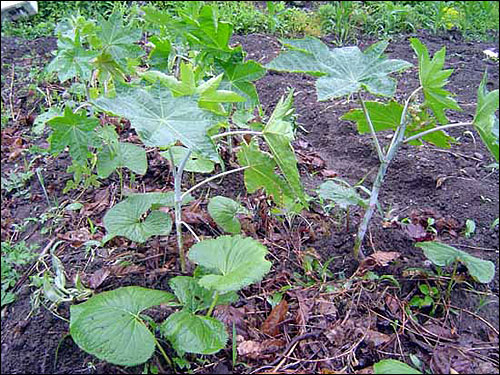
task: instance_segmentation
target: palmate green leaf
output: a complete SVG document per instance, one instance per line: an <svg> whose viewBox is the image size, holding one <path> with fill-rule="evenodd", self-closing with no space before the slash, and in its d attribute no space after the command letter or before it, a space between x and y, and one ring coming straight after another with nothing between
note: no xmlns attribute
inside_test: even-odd
<svg viewBox="0 0 500 375"><path fill-rule="evenodd" d="M161 83L157 83L150 88L145 88L116 84L116 97L112 98L100 97L92 102L101 109L129 119L132 125L146 146L169 146L179 141L185 146L211 160L218 162L219 158L212 141L207 134L207 130L217 122L213 116L199 108L193 98L189 97L174 98L170 92Z"/></svg>
<svg viewBox="0 0 500 375"><path fill-rule="evenodd" d="M144 219L142 217L146 212L154 207L163 206L173 206L173 192L168 193L153 193L135 194L130 196L126 199L112 207L106 214L103 219L104 225L108 233L107 237L111 238L115 236L123 236L133 241L141 243L146 241L149 238L156 235L167 235L171 232L172 222L170 215L160 211L154 210Z"/></svg>
<svg viewBox="0 0 500 375"><path fill-rule="evenodd" d="M287 183L292 195L299 200L304 207L308 206L307 200L301 183L297 165L297 160L290 142L293 138L293 126L291 118L294 111L293 106L293 90L291 90L287 97L282 97L278 103L263 131L263 136L278 166L282 172L284 179Z"/></svg>
<svg viewBox="0 0 500 375"><path fill-rule="evenodd" d="M282 53L265 67L269 69L281 71L295 72L311 74L320 77L316 82L316 88L319 102L355 93L364 88L375 95L393 97L396 87L396 81L388 76L391 73L401 71L413 66L404 60L387 59L383 54L388 44L387 42L379 42L372 45L363 52L357 47L347 47L330 49L317 38L308 37L304 39L294 40L283 40L282 42L289 50Z"/></svg>
<svg viewBox="0 0 500 375"><path fill-rule="evenodd" d="M75 40L65 37L60 38L57 43L58 47L58 51L55 57L46 68L49 73L57 72L58 77L61 82L77 77L87 81L90 80L93 67L92 65L92 61L98 54L95 52L86 50L82 47L77 33Z"/></svg>
<svg viewBox="0 0 500 375"><path fill-rule="evenodd" d="M214 169L214 163L210 160L206 159L195 153L192 153L189 158L185 165L184 170L189 172L200 173L211 173ZM173 146L168 149L171 150L175 165L178 166L186 156L188 149L184 147L180 146ZM170 151L165 151L159 154L170 161Z"/></svg>
<svg viewBox="0 0 500 375"><path fill-rule="evenodd" d="M263 188L266 194L271 197L276 204L280 206L286 206L293 202L295 198L285 180L275 172L277 165L275 160L267 153L260 151L256 140L252 140L249 145L243 144L237 154L238 161L242 167L249 166L244 171L244 182L248 192L253 193L259 189Z"/></svg>
<svg viewBox="0 0 500 375"><path fill-rule="evenodd" d="M85 113L76 114L67 106L64 111L64 115L53 118L46 123L54 130L49 139L51 153L56 154L60 153L67 147L69 147L69 153L73 159L82 162L86 160L89 151L89 147L94 145L96 136L93 131L99 123L98 119L91 117L87 117Z"/></svg>
<svg viewBox="0 0 500 375"><path fill-rule="evenodd" d="M400 123L403 110L403 106L393 100L387 103L368 101L365 104L374 128L376 132L387 130L396 130ZM425 110L422 110L416 116L412 118L406 129L405 133L406 137L412 136L436 126L435 121ZM357 129L360 134L370 133L370 128L362 109L352 109L341 117L342 120L352 121L357 123ZM454 139L443 131L437 131L424 136L421 139L442 148L449 148ZM423 142L419 139L409 143L415 145L419 145Z"/></svg>
<svg viewBox="0 0 500 375"><path fill-rule="evenodd" d="M497 162L499 162L499 121L495 114L499 107L499 89L490 92L489 93L486 86L487 82L487 74L485 73L478 89L478 95L476 112L473 123L481 138L484 143Z"/></svg>
<svg viewBox="0 0 500 375"><path fill-rule="evenodd" d="M267 253L267 249L257 241L251 238L246 238L239 235L233 236L223 236L210 240L204 240L192 246L189 252L188 256L191 261L209 270L213 273L201 277L199 284L205 288L215 290L221 293L225 293L231 291L237 291L246 286L259 281L269 272L272 263L264 259Z"/></svg>
<svg viewBox="0 0 500 375"><path fill-rule="evenodd" d="M150 41L154 46L149 55L149 62L152 68L157 69L161 71L166 71L168 68L168 62L169 58L172 48L171 44L169 40L165 38L161 38L155 35L150 37Z"/></svg>
<svg viewBox="0 0 500 375"><path fill-rule="evenodd" d="M253 82L263 77L266 73L266 69L260 64L252 60L249 60L245 62L239 62L216 60L217 64L221 67L224 72L224 76L222 84L222 87L228 90L234 91L248 99L246 103L249 107L253 107L259 104L259 97Z"/></svg>
<svg viewBox="0 0 500 375"><path fill-rule="evenodd" d="M452 264L456 261L463 263L467 268L471 276L481 283L488 283L493 280L495 273L495 265L490 261L486 261L473 256L465 252L448 245L432 241L415 243L415 246L422 248L426 257L434 264L438 266L446 266Z"/></svg>
<svg viewBox="0 0 500 375"><path fill-rule="evenodd" d="M96 33L96 40L94 40L92 44L96 47L101 49L103 53L111 55L114 60L125 70L127 67L127 59L132 59L140 57L144 54L142 48L135 43L140 40L142 33L139 29L124 25L123 22L124 16L119 12L114 12L106 21L103 17L99 22L100 28Z"/></svg>
<svg viewBox="0 0 500 375"><path fill-rule="evenodd" d="M417 55L419 63L419 77L421 86L422 86L425 99L424 106L428 106L433 112L439 123L443 124L447 124L448 120L445 114L446 109L462 110L451 96L451 93L443 88L448 83L447 79L452 73L454 69L442 70L445 60L446 48L444 47L436 53L431 60L427 49L425 45L415 38L410 38L411 45Z"/></svg>
<svg viewBox="0 0 500 375"><path fill-rule="evenodd" d="M137 145L129 143L118 142L116 144L105 147L98 156L97 167L99 178L106 178L118 168L126 167L135 173L141 175L145 174L147 170L147 158L145 150L141 147Z"/></svg>
<svg viewBox="0 0 500 375"><path fill-rule="evenodd" d="M171 293L134 286L115 289L115 290L98 294L81 304L70 306L70 333L75 343L84 351L110 363L125 366L134 366L145 362L153 355L155 344L155 338L139 316L142 311L153 306L171 303L175 298Z"/></svg>
<svg viewBox="0 0 500 375"><path fill-rule="evenodd" d="M318 193L321 198L325 200L330 200L336 203L341 208L345 209L349 206L354 205L358 205L362 207L367 207L368 202L360 196L357 192L355 188L340 184L332 180L328 180L320 185Z"/></svg>
<svg viewBox="0 0 500 375"><path fill-rule="evenodd" d="M241 229L241 224L237 217L238 214L248 214L248 211L240 203L228 198L220 196L217 196L210 199L208 206L208 211L210 215L215 221L224 231L235 234L236 233L240 233Z"/></svg>
<svg viewBox="0 0 500 375"><path fill-rule="evenodd" d="M195 313L202 310L208 309L210 306L214 297L214 292L207 289L199 285L198 281L194 277L184 276L177 276L169 280L169 285L180 302L183 306L184 309L186 309L190 312ZM238 301L238 295L234 292L230 292L225 294L220 295L217 301L217 305L229 304Z"/></svg>
<svg viewBox="0 0 500 375"><path fill-rule="evenodd" d="M422 374L421 372L400 361L391 359L386 359L378 362L374 364L373 368L374 370L374 374Z"/></svg>
<svg viewBox="0 0 500 375"><path fill-rule="evenodd" d="M214 354L225 347L228 337L224 324L215 318L196 315L186 310L182 310L171 315L161 324L160 329L161 334L171 342L175 350L181 354L187 353L204 354Z"/></svg>

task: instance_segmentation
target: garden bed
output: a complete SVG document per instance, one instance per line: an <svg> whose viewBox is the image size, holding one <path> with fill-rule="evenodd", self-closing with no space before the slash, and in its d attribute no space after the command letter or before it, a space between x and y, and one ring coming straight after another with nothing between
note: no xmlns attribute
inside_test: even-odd
<svg viewBox="0 0 500 375"><path fill-rule="evenodd" d="M274 265L270 274L259 285L245 289L234 308L218 308L215 315L236 323L240 364L233 370L230 344L216 355L202 357L204 361L189 356L191 369L196 373L251 373L258 372L291 373L363 371L382 358L403 359L402 355L413 354L434 372L449 373L451 368L459 373L493 373L498 371L498 227L490 227L499 214L499 172L486 167L494 161L474 130L452 129L449 133L459 140L451 149L440 150L428 145L416 147L404 146L390 167L380 199L387 220L377 216L371 223L366 247L370 251L398 252L398 259L387 266L367 265L360 271L352 255L355 233L363 213L361 209L351 210L348 225L342 212L327 216L317 203L289 226L275 218L255 215L256 221L243 221L243 232L258 239L268 247ZM54 224L50 234L40 234L43 223L34 221L22 232L15 232L12 224L20 224L28 217L38 217L49 208L36 174L27 183L29 198L2 191L2 241L12 238L40 244L40 251L53 239L63 239L57 251L70 280L79 272L86 286L95 285L96 293L131 284L166 290L168 279L179 274L174 238L159 237L141 245L125 240L91 254L85 254L81 239L102 239L102 216L114 202L118 178L108 179L98 188L88 190L79 200L84 203L83 216L91 219L98 230L94 234L82 229L89 226L80 214L63 210L50 219ZM353 123L338 119L355 105L343 99L317 103L313 80L309 75L269 72L255 84L265 111L269 114L290 86L295 89L295 105L300 127L294 146L299 162L299 171L310 196L327 176L337 176L353 184L364 178L364 186L371 186L377 171L378 159L369 136L359 136ZM47 141L31 137L30 128L38 111L39 97L27 88L29 73L42 68L50 59L48 52L55 48L55 38L42 38L32 41L2 37L2 92L17 119L2 130L2 176L22 172L25 161L33 168L40 167L48 194L61 204L76 197L61 193L68 175L69 157L35 157L26 150L33 145L44 146ZM110 365L80 350L68 335L69 324L44 308L30 315L32 290L27 279L20 287L17 300L2 311L2 373L138 373L145 367L127 368ZM401 306L415 294L420 280L433 277L405 271L412 267L432 269L408 232L394 218L409 217L426 222L429 217L444 225L436 228L438 238L481 258L495 262L496 276L487 286L472 283L463 268L458 271L465 281L455 285L451 293L452 307L438 307L436 315L419 326L406 321L407 329L394 334L393 321L408 318ZM488 90L498 89L499 63L487 59L482 50L488 48L498 49L498 44L470 42L450 33L440 37L420 32L415 35L401 35L391 41L386 52L391 57L418 63L407 39L416 35L434 53L444 45L447 49L447 67L455 69L448 87L464 111L450 116L454 122L471 121L474 115L478 85L486 68L489 74ZM274 37L254 34L233 37L233 42L241 44L250 58L264 64L278 55L281 43ZM284 295L288 307L275 338L258 331L272 310L266 299L287 285L291 286ZM236 174L210 185L210 194L238 198L257 206L267 202L257 195L246 196L241 175ZM174 186L169 171L156 153L148 153L149 171L137 181L148 190ZM200 235L211 236L218 234L205 215L207 199L201 198L198 206L189 206L187 219ZM374 269L379 275L392 275L401 285L358 279L349 284L345 281L355 273ZM318 275L304 269L307 256L324 264L331 259L329 284L322 283ZM417 69L413 68L399 75L398 99L418 86ZM475 221L476 231L472 238L465 238L463 232L467 218ZM155 355L150 362L163 371L169 371L161 357ZM120 138L133 140L134 132L125 124ZM69 304L62 304L56 312L69 320ZM363 50L376 40L361 38L358 46ZM158 307L152 313L161 318L166 312ZM195 240L186 233L186 244L192 244ZM188 175L184 182L187 187L191 182Z"/></svg>

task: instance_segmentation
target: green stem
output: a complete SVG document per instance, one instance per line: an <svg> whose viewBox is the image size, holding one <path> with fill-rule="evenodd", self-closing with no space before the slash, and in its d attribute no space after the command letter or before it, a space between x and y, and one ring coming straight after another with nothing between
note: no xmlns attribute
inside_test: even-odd
<svg viewBox="0 0 500 375"><path fill-rule="evenodd" d="M421 138L426 135L439 131L451 128L468 126L472 126L474 124L472 123L456 123L454 124L449 124L433 128L422 132L408 138L403 141L405 143Z"/></svg>
<svg viewBox="0 0 500 375"><path fill-rule="evenodd" d="M173 366L172 362L164 350L156 338L155 336L154 339L156 345L161 353L163 357L170 367L174 367Z"/></svg>
<svg viewBox="0 0 500 375"><path fill-rule="evenodd" d="M373 142L374 142L377 152L379 159L381 163L385 161L386 157L383 152L378 139L376 135L375 129L372 122L364 101L362 98L361 94L359 94L359 98L362 108L365 117L369 126Z"/></svg>
<svg viewBox="0 0 500 375"><path fill-rule="evenodd" d="M237 130L233 131L230 131L218 134L215 135L210 138L212 139L216 139L221 138L226 136L237 135L243 135L247 134L252 135L263 135L263 132L246 130Z"/></svg>
<svg viewBox="0 0 500 375"><path fill-rule="evenodd" d="M387 153L381 163L371 191L369 204L358 230L353 251L353 255L356 260L363 259L365 256L362 250L362 244L370 221L377 205L379 192L388 169L390 163L395 156L398 150L403 143L403 139L407 124L406 117L407 112L410 102L414 96L421 88L419 87L411 93L406 102L400 119L400 123L395 133L392 141Z"/></svg>
<svg viewBox="0 0 500 375"><path fill-rule="evenodd" d="M235 173L250 168L250 166L244 166L246 167L242 167L223 172L213 176L202 181L188 190L182 194L181 199L182 200L183 199L189 194L193 191L205 184L209 182L229 174Z"/></svg>
<svg viewBox="0 0 500 375"><path fill-rule="evenodd" d="M210 317L217 303L219 295L218 291L215 291L214 297L212 302L206 315L208 317Z"/></svg>
<svg viewBox="0 0 500 375"><path fill-rule="evenodd" d="M175 221L176 232L177 242L180 260L181 270L182 274L186 272L186 263L185 254L183 246L182 225L182 205L183 195L181 191L181 187L182 177L185 166L191 155L191 150L189 150L184 158L181 162L174 174L174 199ZM174 159L172 153L169 149L173 172L175 169Z"/></svg>
<svg viewBox="0 0 500 375"><path fill-rule="evenodd" d="M454 284L454 281L456 274L458 266L458 261L455 261L453 270L451 278L448 284L447 291L447 300L449 300L451 295L451 291Z"/></svg>

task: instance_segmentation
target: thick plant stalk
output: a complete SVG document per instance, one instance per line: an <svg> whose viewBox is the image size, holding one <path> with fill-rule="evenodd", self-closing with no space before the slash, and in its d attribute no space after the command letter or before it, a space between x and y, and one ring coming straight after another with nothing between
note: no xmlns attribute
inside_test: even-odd
<svg viewBox="0 0 500 375"><path fill-rule="evenodd" d="M185 254L183 246L182 225L182 202L183 196L181 191L181 187L182 177L185 166L191 155L191 150L189 150L184 158L181 162L174 174L174 199L175 221L176 234L181 268L181 272L184 273L186 272L186 263ZM172 153L170 151L170 154L173 170L175 169L175 166Z"/></svg>
<svg viewBox="0 0 500 375"><path fill-rule="evenodd" d="M421 86L411 93L406 102L400 119L400 123L395 133L392 141L386 155L382 159L379 169L372 188L369 205L366 211L358 230L353 251L353 254L356 260L363 259L365 256L362 250L362 244L370 221L377 205L379 192L383 182L390 163L392 161L403 142L405 132L407 123L406 116L409 104L412 99L421 88ZM364 111L367 121L371 124L368 112Z"/></svg>
<svg viewBox="0 0 500 375"><path fill-rule="evenodd" d="M362 108L365 117L369 126L372 139L376 148L379 159L382 164L385 160L385 156L383 152L378 139L372 122L368 111L362 98L361 94L359 94L359 98Z"/></svg>

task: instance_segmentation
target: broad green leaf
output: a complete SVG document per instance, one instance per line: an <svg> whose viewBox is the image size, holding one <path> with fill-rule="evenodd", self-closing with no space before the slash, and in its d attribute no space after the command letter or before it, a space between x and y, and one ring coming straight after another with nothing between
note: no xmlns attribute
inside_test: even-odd
<svg viewBox="0 0 500 375"><path fill-rule="evenodd" d="M169 280L169 285L184 308L193 313L203 310L208 309L210 306L214 297L214 292L207 289L199 285L198 281L195 278L187 276L177 276ZM219 296L217 301L217 305L229 304L238 301L238 295L234 292L230 292Z"/></svg>
<svg viewBox="0 0 500 375"><path fill-rule="evenodd" d="M203 316L195 315L186 310L182 310L171 315L161 324L160 329L161 334L171 342L173 347L178 353L213 354L224 348L226 344L228 337L224 324L215 318Z"/></svg>
<svg viewBox="0 0 500 375"><path fill-rule="evenodd" d="M376 132L387 130L396 130L400 123L403 110L403 106L394 101L386 103L367 101L365 104L374 128ZM410 123L407 125L405 135L408 137L432 128L436 126L435 121L424 109L412 117ZM342 116L341 119L356 122L359 134L370 133L370 128L362 109L353 109ZM421 139L442 148L450 148L450 143L455 139L442 131L430 133ZM409 144L418 145L422 144L422 140L415 140Z"/></svg>
<svg viewBox="0 0 500 375"><path fill-rule="evenodd" d="M261 65L253 60L249 60L245 62L238 62L217 60L217 63L220 65L224 72L224 79L222 85L225 88L229 90L235 91L239 94L249 99L248 104L251 108L259 104L259 97L253 82L263 77L266 73L266 69Z"/></svg>
<svg viewBox="0 0 500 375"><path fill-rule="evenodd" d="M155 35L150 38L150 41L154 46L149 55L149 60L151 67L165 72L168 68L168 62L169 58L172 48L171 44L169 40L165 38L161 38Z"/></svg>
<svg viewBox="0 0 500 375"><path fill-rule="evenodd" d="M162 304L168 304L176 298L171 293L134 286L117 288L111 291L98 294L81 304L70 306L70 333L75 343L84 351L110 363L125 366L134 366L145 362L152 356L155 346L155 338L139 315L145 309Z"/></svg>
<svg viewBox="0 0 500 375"><path fill-rule="evenodd" d="M485 73L478 89L477 96L477 105L476 112L473 123L481 138L484 143L497 162L499 162L499 121L495 114L499 107L499 89L489 92L488 92L486 84L487 84L487 74Z"/></svg>
<svg viewBox="0 0 500 375"><path fill-rule="evenodd" d="M436 242L422 242L414 244L415 246L422 248L426 257L438 266L446 266L458 261L464 264L467 268L471 276L481 283L489 283L493 278L495 274L495 265L490 261L486 261L471 255L463 251L457 249L451 246Z"/></svg>
<svg viewBox="0 0 500 375"><path fill-rule="evenodd" d="M249 145L243 143L237 155L239 163L242 167L249 166L244 171L244 181L248 192L252 193L263 187L266 194L272 197L275 203L280 206L284 206L295 200L295 198L285 180L275 172L277 165L275 161L270 155L259 150L256 140L252 140Z"/></svg>
<svg viewBox="0 0 500 375"><path fill-rule="evenodd" d="M210 270L213 274L205 275L199 280L199 284L209 289L215 290L221 293L225 293L231 291L237 291L246 286L259 281L270 271L271 263L264 258L267 253L267 249L256 240L249 238L245 238L239 235L233 236L223 236L210 240L204 240L192 246L189 252L188 256L191 261L204 267Z"/></svg>
<svg viewBox="0 0 500 375"><path fill-rule="evenodd" d="M386 359L378 362L374 364L373 369L374 367L374 374L422 374L421 372L400 361L391 359Z"/></svg>
<svg viewBox="0 0 500 375"><path fill-rule="evenodd" d="M42 135L45 128L45 124L50 120L55 117L59 117L62 116L62 111L58 108L54 106L52 106L46 111L37 116L33 124L32 130L34 134L38 136Z"/></svg>
<svg viewBox="0 0 500 375"><path fill-rule="evenodd" d="M123 23L124 16L119 12L115 12L106 20L102 18L99 23L100 27L96 34L97 40L95 43L103 52L109 54L122 68L127 69L127 59L132 59L140 57L144 53L140 46L134 43L140 40L142 34L141 30L129 26L125 26Z"/></svg>
<svg viewBox="0 0 500 375"><path fill-rule="evenodd" d="M241 225L236 215L239 214L247 214L248 210L241 206L241 204L229 198L224 197L220 196L217 196L210 199L208 206L208 212L218 225L224 229L224 231L231 233L240 233L241 229Z"/></svg>
<svg viewBox="0 0 500 375"><path fill-rule="evenodd" d="M392 101L385 103L366 101L365 105L368 112L374 128L376 132L387 130L396 130L400 123L403 107L399 103ZM341 116L341 119L344 120L356 122L358 132L361 134L370 133L370 128L362 110L363 109L353 109Z"/></svg>
<svg viewBox="0 0 500 375"><path fill-rule="evenodd" d="M89 146L93 145L95 138L93 131L99 123L98 119L91 117L87 117L86 114L76 114L67 106L64 111L64 115L53 118L46 123L54 130L49 139L51 152L57 154L61 152L67 147L69 147L69 151L72 158L81 162L86 160Z"/></svg>
<svg viewBox="0 0 500 375"><path fill-rule="evenodd" d="M428 106L433 112L439 123L443 124L447 124L448 120L445 114L446 109L462 110L451 96L451 93L443 88L448 83L447 79L452 73L454 69L442 70L445 60L446 48L444 47L436 53L431 60L426 46L415 38L410 38L411 45L417 55L419 63L419 77L421 86L422 86L425 99L424 106Z"/></svg>
<svg viewBox="0 0 500 375"><path fill-rule="evenodd" d="M132 125L146 146L169 146L179 141L188 148L216 162L219 158L212 141L205 132L217 122L210 114L203 111L191 97L174 98L170 92L159 83L148 89L124 85L116 85L116 97L112 98L101 97L92 102L98 107L104 110L129 119Z"/></svg>
<svg viewBox="0 0 500 375"><path fill-rule="evenodd" d="M146 241L149 237L157 235L169 235L172 225L172 221L170 215L160 211L154 210L143 220L143 215L154 206L169 206L174 203L172 194L158 193L138 194L129 196L128 198L112 207L105 215L103 221L109 236L123 236L133 241L141 243Z"/></svg>
<svg viewBox="0 0 500 375"><path fill-rule="evenodd" d="M91 77L92 67L92 60L97 56L96 52L86 50L81 46L78 34L75 41L69 38L63 37L58 40L58 50L57 54L47 67L48 73L57 72L58 78L62 82L75 77L79 77L84 80L88 81Z"/></svg>
<svg viewBox="0 0 500 375"><path fill-rule="evenodd" d="M382 55L388 44L387 42L380 42L372 45L363 52L357 47L347 47L330 49L318 39L309 37L301 40L283 40L282 43L290 49L282 53L267 65L268 69L282 71L306 73L321 77L316 81L316 88L319 101L324 101L329 99L353 94L364 88L375 95L393 97L396 87L396 81L388 76L390 73L402 71L412 66L409 62L401 60L388 59Z"/></svg>
<svg viewBox="0 0 500 375"><path fill-rule="evenodd" d="M200 173L211 173L214 169L214 163L210 160L206 159L195 153L192 153L189 158L185 165L184 170L189 172ZM184 147L180 146L173 146L168 149L171 150L175 165L178 166L186 156L188 149ZM170 160L170 151L165 151L159 154L168 160Z"/></svg>
<svg viewBox="0 0 500 375"><path fill-rule="evenodd" d="M282 97L278 103L263 131L264 138L287 184L293 196L299 199L303 206L308 207L307 199L301 183L297 165L297 160L290 142L293 138L293 125L290 117L291 117L294 111L293 106L293 90L291 90L287 97Z"/></svg>
<svg viewBox="0 0 500 375"><path fill-rule="evenodd" d="M141 175L145 174L147 170L147 158L145 150L141 147L135 144L118 142L118 144L106 146L101 153L99 153L97 165L98 174L100 178L106 178L118 168L126 167L135 173Z"/></svg>
<svg viewBox="0 0 500 375"><path fill-rule="evenodd" d="M354 205L358 205L362 207L367 207L368 202L360 196L357 192L355 188L340 184L332 180L328 180L320 185L318 192L319 196L323 199L332 201L336 204L343 209L345 209L349 206Z"/></svg>

